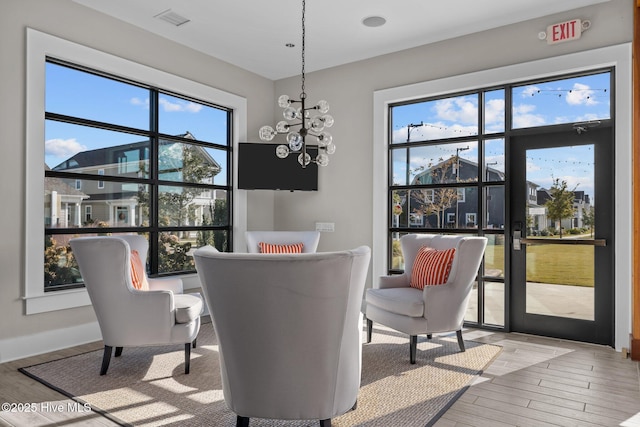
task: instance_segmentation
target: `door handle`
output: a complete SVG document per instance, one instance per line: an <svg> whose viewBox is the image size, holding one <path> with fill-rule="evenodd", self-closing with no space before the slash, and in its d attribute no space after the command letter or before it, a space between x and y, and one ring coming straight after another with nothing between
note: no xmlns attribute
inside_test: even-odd
<svg viewBox="0 0 640 427"><path fill-rule="evenodd" d="M521 249L521 230L514 230L513 235L513 250L520 251Z"/></svg>
<svg viewBox="0 0 640 427"><path fill-rule="evenodd" d="M516 221L512 236L513 250L518 251L520 251L522 242L521 243L522 235L522 230L523 226L522 222L518 221Z"/></svg>

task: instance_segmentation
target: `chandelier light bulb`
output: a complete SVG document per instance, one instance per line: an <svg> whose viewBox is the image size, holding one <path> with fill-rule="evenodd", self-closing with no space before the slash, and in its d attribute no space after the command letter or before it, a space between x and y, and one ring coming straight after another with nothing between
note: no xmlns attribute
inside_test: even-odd
<svg viewBox="0 0 640 427"><path fill-rule="evenodd" d="M298 157L298 161L302 166L306 166L310 164L311 160L311 156L307 153L301 153Z"/></svg>
<svg viewBox="0 0 640 427"><path fill-rule="evenodd" d="M332 143L332 135L327 132L322 132L316 137L319 144L319 145L324 146L328 145L328 144Z"/></svg>
<svg viewBox="0 0 640 427"><path fill-rule="evenodd" d="M331 142L329 144L328 142L325 148L327 154L334 154L336 150L336 145Z"/></svg>
<svg viewBox="0 0 640 427"><path fill-rule="evenodd" d="M302 137L299 133L295 132L291 132L287 135L287 139L289 146L290 150L296 152L300 150L302 148L304 141Z"/></svg>
<svg viewBox="0 0 640 427"><path fill-rule="evenodd" d="M320 166L324 167L328 165L329 161L329 157L327 154L323 153L322 153L318 155L316 159L316 163Z"/></svg>
<svg viewBox="0 0 640 427"><path fill-rule="evenodd" d="M281 159L285 158L289 155L290 151L288 146L283 144L276 146L276 153L277 157L281 158Z"/></svg>
<svg viewBox="0 0 640 427"><path fill-rule="evenodd" d="M290 126L285 120L278 122L276 125L276 131L279 133L284 133L288 132Z"/></svg>
<svg viewBox="0 0 640 427"><path fill-rule="evenodd" d="M259 136L261 140L266 141L270 141L275 137L276 133L272 127L267 125L264 126L259 129Z"/></svg>
<svg viewBox="0 0 640 427"><path fill-rule="evenodd" d="M286 108L285 108L283 112L283 117L287 120L293 120L297 118L298 116L298 111L294 108L290 106Z"/></svg>
<svg viewBox="0 0 640 427"><path fill-rule="evenodd" d="M311 128L313 131L320 132L324 129L325 125L325 124L321 117L317 116L310 120Z"/></svg>
<svg viewBox="0 0 640 427"><path fill-rule="evenodd" d="M328 102L324 100L320 100L316 105L316 107L320 113L324 114L328 112L329 110L329 104Z"/></svg>
<svg viewBox="0 0 640 427"><path fill-rule="evenodd" d="M333 126L334 122L334 118L330 115L328 114L326 114L321 118L324 123L325 127L329 127Z"/></svg>
<svg viewBox="0 0 640 427"><path fill-rule="evenodd" d="M281 95L278 99L278 103L279 107L283 108L287 108L290 105L291 101L288 95Z"/></svg>

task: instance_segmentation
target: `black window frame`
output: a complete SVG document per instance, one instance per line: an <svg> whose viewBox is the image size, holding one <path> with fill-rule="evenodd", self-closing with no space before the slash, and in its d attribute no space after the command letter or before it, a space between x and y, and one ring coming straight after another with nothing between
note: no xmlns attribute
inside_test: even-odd
<svg viewBox="0 0 640 427"><path fill-rule="evenodd" d="M233 143L233 110L211 102L185 95L79 65L53 57L47 56L46 62L142 88L148 91L150 101L148 129L141 129L45 111L44 120L91 127L103 130L125 132L149 140L149 172L147 177L115 176L100 174L79 174L74 172L56 171L45 167L44 178L51 178L92 181L98 183L124 183L149 186L149 225L120 227L114 226L99 229L101 234L145 234L149 241L149 250L147 270L150 277L191 274L195 273L195 268L187 270L164 272L159 271L158 241L161 233L205 232L226 232L226 246L218 248L229 252L233 251L233 213L234 209L233 190L234 185L233 160L234 156ZM226 192L226 225L160 225L158 211L160 207L158 190L161 186L198 188L204 191L222 190ZM225 184L194 183L172 180L163 180L159 178L158 155L160 144L168 141L226 151ZM180 136L159 133L159 97L164 94L189 101L226 112L226 143L222 144L197 140ZM44 224L44 236L67 235L72 234L76 237L96 234L96 228L83 226L62 228L50 227ZM49 286L43 283L45 292L64 290L84 287L84 283L78 283Z"/></svg>

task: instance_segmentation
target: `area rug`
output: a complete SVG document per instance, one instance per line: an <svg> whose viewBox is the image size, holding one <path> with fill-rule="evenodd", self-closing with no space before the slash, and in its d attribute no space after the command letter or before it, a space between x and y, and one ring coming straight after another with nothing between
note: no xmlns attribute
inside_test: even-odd
<svg viewBox="0 0 640 427"><path fill-rule="evenodd" d="M184 346L125 348L121 357L112 359L107 376L98 376L103 350L90 352L21 369L23 373L81 403L90 405L91 409L122 425L145 426L235 426L236 416L225 405L221 384L218 360L218 348L212 325L208 323L202 326L198 339L198 347L192 350L191 369L189 376L184 374ZM363 345L362 364L362 381L356 409L332 420L332 425L338 427L357 426L370 427L385 426L423 427L432 425L501 351L502 347L466 341L466 352L460 353L455 335L435 337L431 340L421 337L418 343L417 364L410 365L408 337L386 328L375 327L372 343ZM295 427L318 426L318 420L298 421L283 421L252 418L250 425L254 427Z"/></svg>

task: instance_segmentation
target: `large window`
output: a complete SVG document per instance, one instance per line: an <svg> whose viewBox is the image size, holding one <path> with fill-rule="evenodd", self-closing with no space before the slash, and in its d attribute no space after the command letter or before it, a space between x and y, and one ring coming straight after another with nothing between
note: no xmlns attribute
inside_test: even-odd
<svg viewBox="0 0 640 427"><path fill-rule="evenodd" d="M149 241L148 272L152 275L181 274L186 289L200 287L193 265L192 251L206 242L226 251L240 243L246 226L246 195L233 187L236 158L233 151L239 140L245 139L247 103L245 98L194 81L27 28L26 155L24 300L26 315L81 306L91 304L67 245L74 236L134 233L144 235Z"/></svg>
<svg viewBox="0 0 640 427"><path fill-rule="evenodd" d="M130 233L144 234L150 240L149 273L153 275L195 272L192 249L209 244L222 251L230 251L231 215L231 171L229 167L232 151L230 126L232 112L222 107L65 63L49 58L46 64L45 99L45 259L44 286L47 291L81 284L82 280L69 247L69 240L77 236Z"/></svg>
<svg viewBox="0 0 640 427"><path fill-rule="evenodd" d="M387 189L387 273L399 273L405 269L399 238L406 233L430 233L483 235L489 239L480 275L473 294L473 302L465 320L470 322L504 327L505 248L506 194L505 188L509 178L505 174L510 140L515 133L526 128L572 123L575 129L597 126L600 120L610 119L610 69L570 76L511 85L507 84L468 92L388 104L389 125L387 139L388 178ZM548 174L531 183L533 201L529 201L531 209L539 208L535 188L550 185ZM576 159L569 157L550 160L558 163L554 171L564 177L565 171L562 165L576 165ZM489 303L495 300L501 302L494 307ZM534 165L538 159L531 159L528 164ZM490 301L488 295L499 295Z"/></svg>

